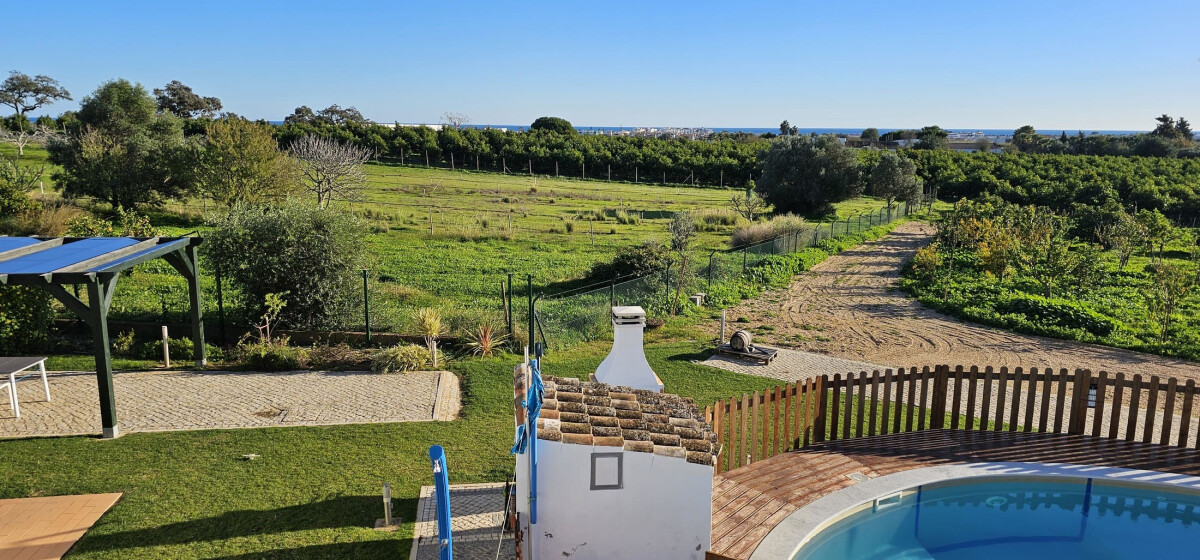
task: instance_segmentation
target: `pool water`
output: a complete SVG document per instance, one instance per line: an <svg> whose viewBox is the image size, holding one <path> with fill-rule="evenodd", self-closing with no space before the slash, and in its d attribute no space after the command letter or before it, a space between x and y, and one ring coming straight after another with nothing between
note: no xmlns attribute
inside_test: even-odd
<svg viewBox="0 0 1200 560"><path fill-rule="evenodd" d="M874 502L820 531L799 549L792 560L980 560L984 559L1053 560L1087 559L1108 560L1166 560L1200 558L1200 493L1181 491L1159 485L1118 485L1092 479L1070 478L1059 480L1012 480L961 481L923 486L904 492L878 505Z"/></svg>

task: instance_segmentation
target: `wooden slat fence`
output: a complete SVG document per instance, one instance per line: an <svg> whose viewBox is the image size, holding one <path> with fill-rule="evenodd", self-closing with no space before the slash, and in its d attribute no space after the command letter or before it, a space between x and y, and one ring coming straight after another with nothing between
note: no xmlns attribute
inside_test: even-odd
<svg viewBox="0 0 1200 560"><path fill-rule="evenodd" d="M1191 448L1200 448L1200 408L1195 405L1198 393L1195 381L1089 371L1043 368L1021 369L935 366L929 367L825 375L719 401L706 408L706 415L722 446L714 471L720 473L812 444L872 435L946 428L991 431L1053 432Z"/></svg>

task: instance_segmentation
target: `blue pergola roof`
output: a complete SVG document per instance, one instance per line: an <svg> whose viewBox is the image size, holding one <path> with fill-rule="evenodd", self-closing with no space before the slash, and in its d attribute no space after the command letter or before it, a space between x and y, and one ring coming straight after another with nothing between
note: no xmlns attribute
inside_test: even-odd
<svg viewBox="0 0 1200 560"><path fill-rule="evenodd" d="M194 346L197 368L205 364L203 325L197 247L202 239L198 237L106 237L70 238L0 237L0 284L14 284L36 287L47 291L92 328L101 412L101 423L104 437L117 437L118 432L107 319L117 281L121 272L152 259L163 258L188 280ZM82 298L79 293L81 283L88 297ZM73 292L65 289L64 285L75 285Z"/></svg>
<svg viewBox="0 0 1200 560"><path fill-rule="evenodd" d="M73 284L80 283L97 274L115 274L138 264L185 248L200 242L198 237L160 238L107 237L73 238L0 237L0 284L11 283L53 282Z"/></svg>

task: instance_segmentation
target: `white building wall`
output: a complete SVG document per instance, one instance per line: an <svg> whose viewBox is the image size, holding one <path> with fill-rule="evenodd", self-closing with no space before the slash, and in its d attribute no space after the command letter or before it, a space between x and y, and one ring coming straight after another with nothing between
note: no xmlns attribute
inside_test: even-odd
<svg viewBox="0 0 1200 560"><path fill-rule="evenodd" d="M625 451L612 447L597 447L539 440L538 493L538 525L529 526L528 473L528 454L517 456L517 506L525 533L525 560L560 560L675 559L702 560L711 543L711 515L713 468L651 453ZM593 453L623 453L623 488L618 490L591 490L591 457Z"/></svg>

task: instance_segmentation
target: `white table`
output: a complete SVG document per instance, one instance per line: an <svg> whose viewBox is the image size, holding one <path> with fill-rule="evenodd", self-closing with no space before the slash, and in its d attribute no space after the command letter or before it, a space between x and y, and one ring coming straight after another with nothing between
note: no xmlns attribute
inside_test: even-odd
<svg viewBox="0 0 1200 560"><path fill-rule="evenodd" d="M16 417L20 418L20 412L16 387L16 382L31 374L18 375L29 370L36 366L40 373L47 402L51 400L44 362L47 357L0 357L0 376L7 377L7 381L0 382L0 389L8 388L11 406Z"/></svg>

